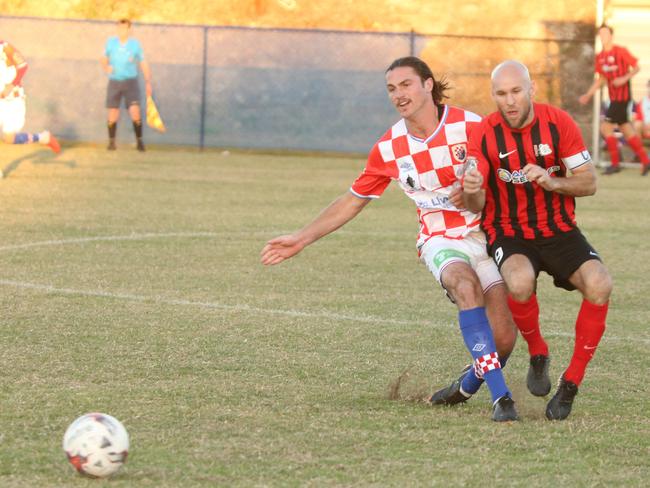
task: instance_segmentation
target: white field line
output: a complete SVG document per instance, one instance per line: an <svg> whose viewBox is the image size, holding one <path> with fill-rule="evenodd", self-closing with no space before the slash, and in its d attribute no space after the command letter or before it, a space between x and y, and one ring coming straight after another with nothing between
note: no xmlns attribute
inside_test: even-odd
<svg viewBox="0 0 650 488"><path fill-rule="evenodd" d="M207 232L177 232L175 233L143 233L141 234L135 233L128 235L100 236L90 237L71 238L67 239L39 241L19 244L0 246L0 251L8 251L25 249L48 246L59 246L63 245L93 242L112 241L120 241L139 240L174 237L216 237L221 233Z"/></svg>
<svg viewBox="0 0 650 488"><path fill-rule="evenodd" d="M95 297L148 303L156 303L177 306L189 306L235 312L241 312L266 315L281 315L294 317L317 318L358 322L365 323L380 323L394 325L421 326L426 320L419 321L392 319L362 315L346 315L326 311L316 312L288 309L270 309L254 307L247 305L230 305L214 302L203 302L180 299L174 299L157 296L149 296L124 293L115 293L98 290L84 290L68 288L58 288L51 285L38 284L0 279L0 286L28 289L50 293ZM216 237L220 235L246 234L277 235L273 232L259 231L251 233L225 232L185 232L163 233L134 233L127 235L102 236L88 237L41 241L19 244L0 246L0 251L8 251L47 246L56 246L91 242L140 240L161 238L180 237ZM614 341L650 343L650 339L612 336L606 333L605 339ZM545 335L550 336L574 338L573 333L547 331ZM457 327L456 324L431 323L426 326L450 329Z"/></svg>
<svg viewBox="0 0 650 488"><path fill-rule="evenodd" d="M294 317L324 319L365 323L377 323L400 326L421 326L448 329L457 328L456 324L421 321L392 319L365 315L346 315L325 311L317 312L289 309L274 309L254 307L247 305L229 305L216 302L193 301L184 299L175 299L158 296L150 296L125 293L116 293L98 290L86 290L70 288L60 288L48 285L0 279L0 286L32 290L48 293L94 297L145 303L152 303L175 306L185 306L262 315L277 315ZM603 337L608 341L639 342L650 344L650 339L642 338L619 337L607 334ZM551 336L574 338L572 333L548 331L544 335Z"/></svg>
<svg viewBox="0 0 650 488"><path fill-rule="evenodd" d="M60 246L70 244L81 244L91 242L132 241L151 239L168 238L172 238L215 237L227 235L260 236L262 239L260 242L260 249L264 243L263 238L269 239L277 235L287 234L292 231L273 230L268 231L238 232L227 231L223 232L184 232L162 233L134 233L126 235L117 235L85 237L39 241L17 244L11 244L0 246L0 252L50 246ZM339 230L336 234L341 234L377 236L377 237L389 235L400 236L402 233L385 233L370 231L355 231Z"/></svg>

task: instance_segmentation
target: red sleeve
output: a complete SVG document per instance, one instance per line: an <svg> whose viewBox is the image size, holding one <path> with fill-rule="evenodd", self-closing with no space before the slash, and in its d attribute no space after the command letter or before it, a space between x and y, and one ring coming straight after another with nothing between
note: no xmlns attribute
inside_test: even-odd
<svg viewBox="0 0 650 488"><path fill-rule="evenodd" d="M638 60L638 59L631 54L627 48L622 47L621 49L622 53L622 59L626 61L630 66L635 67L637 66Z"/></svg>
<svg viewBox="0 0 650 488"><path fill-rule="evenodd" d="M560 133L559 148L559 156L565 166L572 170L587 163L591 162L591 157L586 147L579 127L569 114L559 109L558 124Z"/></svg>
<svg viewBox="0 0 650 488"><path fill-rule="evenodd" d="M605 74L602 70L601 68L601 64L599 62L600 54L599 54L595 57L594 66L594 72L600 75L605 76Z"/></svg>
<svg viewBox="0 0 650 488"><path fill-rule="evenodd" d="M365 168L351 186L350 191L357 196L361 198L368 198L375 199L381 196L390 183L391 179L388 169L381 156L379 149L378 144L375 144L369 154Z"/></svg>
<svg viewBox="0 0 650 488"><path fill-rule="evenodd" d="M21 54L13 46L9 44L5 44L4 49L5 54L7 59L7 66L15 66L16 70L16 75L14 79L11 83L15 86L19 85L28 67L27 63Z"/></svg>
<svg viewBox="0 0 650 488"><path fill-rule="evenodd" d="M490 164L483 153L482 148L483 139L484 139L486 123L484 122L475 124L469 135L468 146L468 158L474 158L477 164L477 168L483 177L483 188L486 188L490 169Z"/></svg>
<svg viewBox="0 0 650 488"><path fill-rule="evenodd" d="M560 132L559 155L562 158L566 158L586 150L582 134L577 124L570 115L563 111L559 111L560 116L559 123Z"/></svg>

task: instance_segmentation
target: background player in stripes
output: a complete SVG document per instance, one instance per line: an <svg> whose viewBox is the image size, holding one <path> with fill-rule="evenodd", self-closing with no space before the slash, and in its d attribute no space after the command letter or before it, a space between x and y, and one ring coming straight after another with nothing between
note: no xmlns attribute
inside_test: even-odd
<svg viewBox="0 0 650 488"><path fill-rule="evenodd" d="M143 139L142 116L140 106L141 101L138 79L138 69L140 68L144 76L146 94L148 98L152 95L151 72L148 62L144 59L144 53L139 41L131 36L131 22L127 19L120 19L117 24L118 35L109 38L106 43L104 55L101 59L102 67L109 77L107 91L106 106L108 110L108 129L109 139L108 150L116 150L115 144L117 125L119 118L121 101L124 100L132 120L138 151L145 151Z"/></svg>
<svg viewBox="0 0 650 488"><path fill-rule="evenodd" d="M639 101L636 106L634 118L634 124L636 132L644 139L650 139L650 80L648 80L646 84L646 94Z"/></svg>
<svg viewBox="0 0 650 488"><path fill-rule="evenodd" d="M416 205L420 226L417 246L420 257L459 308L459 323L466 346L474 360L474 366L449 388L435 394L430 402L446 404L463 402L477 391L484 379L491 391L493 403L493 421L509 421L519 419L501 370L514 345L516 330L508 311L505 288L496 266L486 253L484 236L479 227L479 215L457 207L462 201L457 181L462 174L467 153L467 133L481 120L478 115L442 103L446 84L435 79L428 66L418 58L408 57L395 60L385 73L389 99L403 118L389 129L372 148L365 168L349 190L325 208L316 219L297 232L270 240L261 252L261 262L266 265L277 264L298 254L303 248L339 228L352 219L373 199L379 198L392 180L396 180L404 192Z"/></svg>
<svg viewBox="0 0 650 488"><path fill-rule="evenodd" d="M525 65L515 61L505 61L494 69L492 76L492 96L499 110L486 117L470 136L469 156L477 159L478 168L467 173L463 181L465 202L472 211L483 211L482 226L487 235L489 252L498 264L509 291L509 304L515 321L528 346L531 361L527 381L529 390L536 396L545 396L550 390L548 347L540 332L539 311L536 295L536 279L542 269L553 276L555 285L569 290L578 289L584 298L576 321L574 351L570 362L560 379L557 392L547 404L546 415L548 419L565 419L570 413L575 395L604 332L612 281L597 253L580 232L575 221L575 197L593 195L596 190L596 173L578 127L567 113L552 106L531 102L536 88Z"/></svg>
<svg viewBox="0 0 650 488"><path fill-rule="evenodd" d="M601 124L601 132L606 141L610 156L611 164L602 174L610 175L620 171L620 158L618 150L618 141L613 131L618 126L632 149L642 164L642 170L641 174L645 176L650 170L650 161L643 147L641 140L628 118L632 99L630 79L641 70L636 59L626 48L613 44L613 28L604 24L599 29L598 33L602 43L603 49L596 57L595 63L596 79L587 92L579 98L580 103L586 104L601 86L607 81L610 104L607 110L605 118Z"/></svg>
<svg viewBox="0 0 650 488"><path fill-rule="evenodd" d="M2 128L4 142L11 144L20 144L39 143L47 146L56 153L60 152L60 146L57 140L49 131L45 130L38 133L21 132L25 124L26 108L25 91L21 83L28 67L26 60L18 50L11 44L5 41L0 41L0 84L2 88L0 94L0 127Z"/></svg>

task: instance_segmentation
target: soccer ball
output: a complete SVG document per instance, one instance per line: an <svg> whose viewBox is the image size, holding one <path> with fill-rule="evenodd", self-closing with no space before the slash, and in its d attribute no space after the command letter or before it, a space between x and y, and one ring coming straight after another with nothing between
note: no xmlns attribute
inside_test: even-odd
<svg viewBox="0 0 650 488"><path fill-rule="evenodd" d="M128 433L122 424L115 418L109 415L101 413L89 413L78 418L69 426L64 435L63 442L63 448L69 461L78 472L91 477L103 478L116 473L126 461L129 447Z"/></svg>

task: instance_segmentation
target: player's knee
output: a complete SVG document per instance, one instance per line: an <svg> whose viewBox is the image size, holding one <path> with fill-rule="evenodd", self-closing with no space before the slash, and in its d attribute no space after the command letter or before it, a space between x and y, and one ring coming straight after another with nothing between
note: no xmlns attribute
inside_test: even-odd
<svg viewBox="0 0 650 488"><path fill-rule="evenodd" d="M586 282L584 297L589 301L596 304L604 304L609 300L613 287L613 281L611 276L604 266L601 266L598 272L592 274Z"/></svg>
<svg viewBox="0 0 650 488"><path fill-rule="evenodd" d="M458 273L451 279L445 283L445 287L459 307L462 309L472 308L483 305L483 296L481 286L477 276L472 273Z"/></svg>
<svg viewBox="0 0 650 488"><path fill-rule="evenodd" d="M516 302L524 302L528 301L535 291L535 282L534 277L530 277L524 274L510 276L510 280L507 284L509 293Z"/></svg>

